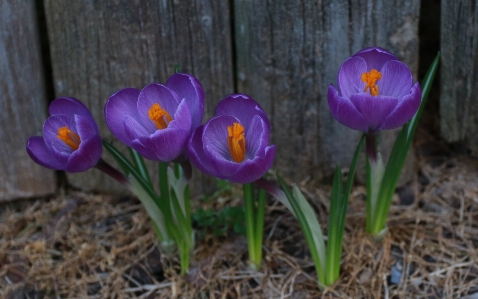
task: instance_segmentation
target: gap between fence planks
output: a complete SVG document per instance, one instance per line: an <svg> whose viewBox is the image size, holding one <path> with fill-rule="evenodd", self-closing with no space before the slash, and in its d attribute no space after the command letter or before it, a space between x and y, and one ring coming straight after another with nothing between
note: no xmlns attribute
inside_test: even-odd
<svg viewBox="0 0 478 299"><path fill-rule="evenodd" d="M465 148L470 149L474 157L478 156L478 39L478 5L476 0L459 0L457 1L441 1L441 8L441 71L440 98L441 134L448 142L463 142Z"/></svg>

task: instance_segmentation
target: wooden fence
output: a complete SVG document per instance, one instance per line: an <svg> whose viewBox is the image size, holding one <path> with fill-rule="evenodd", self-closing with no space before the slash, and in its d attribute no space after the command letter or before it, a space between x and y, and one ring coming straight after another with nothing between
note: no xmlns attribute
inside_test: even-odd
<svg viewBox="0 0 478 299"><path fill-rule="evenodd" d="M308 177L319 179L329 176L337 162L348 165L359 134L337 123L330 114L326 98L327 86L336 82L338 68L347 57L364 47L375 45L387 48L408 64L417 77L419 58L418 22L428 12L420 9L420 0L325 1L249 0L218 1L210 0L149 0L141 1L119 0L92 0L74 1L52 0L0 0L0 167L0 200L44 195L54 191L57 183L54 172L42 168L31 161L24 150L29 135L41 135L42 124L47 115L48 102L59 96L73 96L84 102L91 110L105 139L114 140L104 121L103 106L113 92L125 87L141 88L152 82L165 82L172 72L175 63L179 63L181 71L193 74L200 80L206 91L206 119L212 116L216 103L230 93L239 92L249 94L261 104L271 119L273 143L277 145L275 166L284 176L297 181ZM442 54L440 107L442 136L449 141L462 141L477 155L478 126L476 96L478 89L478 10L475 0L449 1L443 0L441 6L441 44ZM119 186L94 169L82 174L68 175L69 183L83 189L116 190ZM194 181L195 193L202 193L211 181L203 177ZM384 152L389 149L394 132L388 132L384 137ZM48 85L54 86L54 94L47 95Z"/></svg>

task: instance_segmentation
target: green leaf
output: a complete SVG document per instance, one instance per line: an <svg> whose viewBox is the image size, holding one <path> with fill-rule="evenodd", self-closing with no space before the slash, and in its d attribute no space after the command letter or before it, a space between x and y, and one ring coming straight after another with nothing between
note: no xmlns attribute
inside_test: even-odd
<svg viewBox="0 0 478 299"><path fill-rule="evenodd" d="M339 164L336 168L333 182L330 206L330 213L328 225L327 259L326 263L326 284L329 285L333 284L338 278L340 274L340 263L345 225L346 214L348 202L354 179L357 162L365 139L365 135L363 135L360 140L356 148L351 164L346 184L344 189L342 189L342 176Z"/></svg>
<svg viewBox="0 0 478 299"><path fill-rule="evenodd" d="M129 147L128 147L130 154L131 157L135 166L136 166L136 169L143 178L145 182L149 184L149 185L153 185L151 180L143 158L138 152L133 149Z"/></svg>
<svg viewBox="0 0 478 299"><path fill-rule="evenodd" d="M150 218L155 224L160 234L161 239L159 240L162 242L169 239L168 231L165 223L163 214L160 210L156 204L154 199L150 195L148 192L147 193L140 182L132 175L129 176L131 184L130 190L137 196L145 208Z"/></svg>
<svg viewBox="0 0 478 299"><path fill-rule="evenodd" d="M111 154L125 174L130 177L135 179L134 186L132 182L132 188L139 189L132 191L136 194L140 188L152 199L161 212L164 218L168 232L166 235L162 233L163 241L168 241L165 239L173 237L176 239L177 234L176 229L172 221L171 212L169 206L169 202L160 199L157 195L152 186L145 181L143 177L129 161L123 154L110 144L105 141L103 144L110 154Z"/></svg>
<svg viewBox="0 0 478 299"><path fill-rule="evenodd" d="M398 136L393 147L389 160L386 167L385 172L378 195L377 207L376 208L368 231L373 235L377 235L385 228L386 220L391 203L393 195L401 173L408 151L413 141L414 135L417 127L430 91L438 66L440 58L440 53L439 51L423 80L422 89L422 99L421 104L415 116L403 127Z"/></svg>
<svg viewBox="0 0 478 299"><path fill-rule="evenodd" d="M126 157L117 149L111 144L103 140L102 144L106 149L113 157L117 163L118 165L126 176L129 174L131 169L134 169L133 165L132 165Z"/></svg>
<svg viewBox="0 0 478 299"><path fill-rule="evenodd" d="M414 134L418 125L420 119L430 91L437 71L440 59L440 51L435 58L422 81L421 87L422 89L422 99L421 104L417 112L407 126L407 140L410 146L413 140Z"/></svg>
<svg viewBox="0 0 478 299"><path fill-rule="evenodd" d="M294 188L293 194L278 174L277 175L278 180L286 196L288 203L292 208L296 217L298 220L304 234L304 236L309 247L316 269L320 288L325 284L325 264L326 260L325 251L325 245L321 229L316 217L313 209L300 192L296 186Z"/></svg>

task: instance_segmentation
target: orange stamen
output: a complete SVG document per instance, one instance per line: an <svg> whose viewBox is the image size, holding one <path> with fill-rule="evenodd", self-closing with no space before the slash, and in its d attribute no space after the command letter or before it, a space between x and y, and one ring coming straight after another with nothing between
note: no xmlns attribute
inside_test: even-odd
<svg viewBox="0 0 478 299"><path fill-rule="evenodd" d="M148 116L150 119L156 126L159 130L161 130L167 128L169 123L172 121L172 118L168 112L164 109L157 103L154 103L150 108L148 112Z"/></svg>
<svg viewBox="0 0 478 299"><path fill-rule="evenodd" d="M364 92L368 92L366 91L369 90L371 95L373 96L377 96L379 94L378 85L375 85L377 81L382 78L382 74L378 71L375 69L373 69L369 72L364 72L361 77L362 81L367 84L366 85L364 89Z"/></svg>
<svg viewBox="0 0 478 299"><path fill-rule="evenodd" d="M72 131L66 126L62 127L60 127L57 132L57 138L61 140L74 151L78 149L81 142L80 138L76 133Z"/></svg>
<svg viewBox="0 0 478 299"><path fill-rule="evenodd" d="M246 141L244 133L244 127L240 124L234 121L233 125L227 127L228 133L228 145L229 151L233 160L237 163L239 163L243 161L245 157L246 151Z"/></svg>

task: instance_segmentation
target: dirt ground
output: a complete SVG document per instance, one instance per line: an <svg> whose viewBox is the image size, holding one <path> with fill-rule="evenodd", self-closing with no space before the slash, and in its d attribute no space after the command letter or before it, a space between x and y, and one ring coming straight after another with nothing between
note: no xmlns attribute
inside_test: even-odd
<svg viewBox="0 0 478 299"><path fill-rule="evenodd" d="M264 237L264 261L260 272L249 272L247 265L247 247L245 237L232 232L220 237L199 232L192 267L185 277L179 276L179 263L175 253L165 253L159 247L149 220L139 201L129 196L116 196L62 191L53 198L24 201L0 206L0 295L5 298L294 298L478 298L478 160L451 152L435 142L421 144L417 149L418 165L415 178L411 184L398 190L391 208L388 223L389 230L382 240L375 240L364 233L365 191L361 186L355 187L351 196L347 216L341 274L336 284L322 291L317 290L315 270L298 223L288 211L273 199L269 199ZM302 189L315 208L324 231L327 223L330 187L302 185ZM239 190L221 198L215 206L242 204Z"/></svg>

